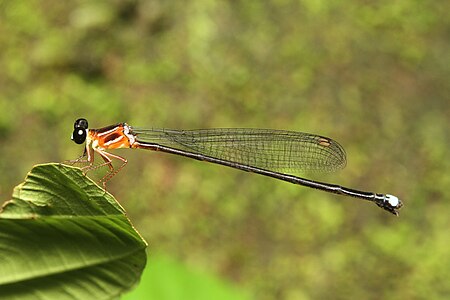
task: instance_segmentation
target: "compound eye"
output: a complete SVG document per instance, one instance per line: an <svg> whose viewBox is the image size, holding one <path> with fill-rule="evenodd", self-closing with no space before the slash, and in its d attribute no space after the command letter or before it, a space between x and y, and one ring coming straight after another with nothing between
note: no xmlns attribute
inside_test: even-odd
<svg viewBox="0 0 450 300"><path fill-rule="evenodd" d="M75 128L72 134L71 138L75 143L80 144L84 143L86 139L87 135L87 130L80 127L76 128Z"/></svg>
<svg viewBox="0 0 450 300"><path fill-rule="evenodd" d="M84 129L88 129L88 121L86 119L82 118L78 119L77 119L74 124L74 129L80 128Z"/></svg>

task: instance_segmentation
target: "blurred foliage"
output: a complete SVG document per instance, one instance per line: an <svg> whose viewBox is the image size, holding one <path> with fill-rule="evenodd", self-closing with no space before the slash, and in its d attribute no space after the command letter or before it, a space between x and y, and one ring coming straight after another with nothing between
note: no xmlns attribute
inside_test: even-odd
<svg viewBox="0 0 450 300"><path fill-rule="evenodd" d="M266 127L311 132L333 137L345 146L349 161L346 169L338 174L308 174L311 178L335 182L348 186L398 195L406 204L398 219L369 204L253 175L161 154L122 150L115 152L130 159L128 166L110 182L108 188L122 203L136 226L150 244L150 248L181 261L189 268L217 275L250 291L256 299L381 299L441 299L450 293L449 217L450 181L449 139L450 95L450 3L443 1L317 1L313 0L231 1L90 1L0 1L0 138L0 195L7 201L11 190L34 164L75 158L83 150L69 140L74 119L86 117L93 129L124 120L136 126L190 128L213 127Z"/></svg>
<svg viewBox="0 0 450 300"><path fill-rule="evenodd" d="M152 253L149 257L148 266L141 279L141 282L138 288L122 297L123 300L158 299L187 299L206 300L215 299L220 300L233 299L237 300L250 299L247 295L216 279L207 274L193 271L188 269L173 259L165 255Z"/></svg>

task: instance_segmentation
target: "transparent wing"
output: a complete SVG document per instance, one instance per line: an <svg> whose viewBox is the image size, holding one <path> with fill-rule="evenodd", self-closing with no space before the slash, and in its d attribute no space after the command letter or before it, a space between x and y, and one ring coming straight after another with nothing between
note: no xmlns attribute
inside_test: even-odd
<svg viewBox="0 0 450 300"><path fill-rule="evenodd" d="M279 130L242 128L225 128L189 130L153 129L132 128L131 133L136 136L137 141L147 143L153 143L186 151L193 152L229 161L275 171L300 171L304 170L323 171L332 171L346 167L346 155L344 149L335 141L326 137L307 133Z"/></svg>

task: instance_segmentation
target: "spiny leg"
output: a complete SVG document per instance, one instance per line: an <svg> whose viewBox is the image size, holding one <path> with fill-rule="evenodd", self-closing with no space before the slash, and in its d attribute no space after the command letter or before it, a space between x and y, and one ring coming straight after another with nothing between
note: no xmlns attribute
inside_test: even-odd
<svg viewBox="0 0 450 300"><path fill-rule="evenodd" d="M90 171L91 171L107 166L109 167L109 172L113 172L114 171L114 167L112 165L112 161L105 155L102 153L107 153L96 149L95 151L101 156L104 161L104 163L101 163L97 165L93 165L93 158L89 165L82 168L83 172L84 170L85 175Z"/></svg>
<svg viewBox="0 0 450 300"><path fill-rule="evenodd" d="M103 186L106 190L106 182L107 182L111 179L127 164L127 160L124 158L120 156L112 154L102 150L96 149L95 150L102 158L105 162L97 167L96 165L96 168L103 166L108 165L110 171L102 178L99 181ZM122 163L119 167L115 169L112 164L112 158L115 159L122 161Z"/></svg>
<svg viewBox="0 0 450 300"><path fill-rule="evenodd" d="M92 164L92 162L88 160L89 156L87 155L87 151L85 147L83 154L76 159L74 160L67 160L63 161L63 163L68 165L72 166L76 164ZM86 166L82 167L85 168Z"/></svg>

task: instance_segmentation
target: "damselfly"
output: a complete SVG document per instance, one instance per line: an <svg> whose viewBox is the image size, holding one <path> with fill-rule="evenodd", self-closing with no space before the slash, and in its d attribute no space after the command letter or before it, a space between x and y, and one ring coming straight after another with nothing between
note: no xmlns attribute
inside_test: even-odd
<svg viewBox="0 0 450 300"><path fill-rule="evenodd" d="M284 172L304 170L332 171L346 167L346 154L341 145L332 139L318 135L299 132L279 130L240 128L226 128L187 130L157 129L147 129L129 126L126 122L97 129L88 129L88 123L86 119L79 119L75 121L72 140L79 144L86 143L85 153L88 164L87 169L108 166L110 171L102 180L104 184L122 169L128 163L125 158L106 151L121 148L145 149L170 153L255 173L296 184L325 191L330 193L339 194L370 201L397 216L402 203L396 196L362 191L331 184L307 179L292 175ZM97 166L93 165L95 152L101 156L105 163ZM118 168L114 168L112 164L112 158L123 162Z"/></svg>

